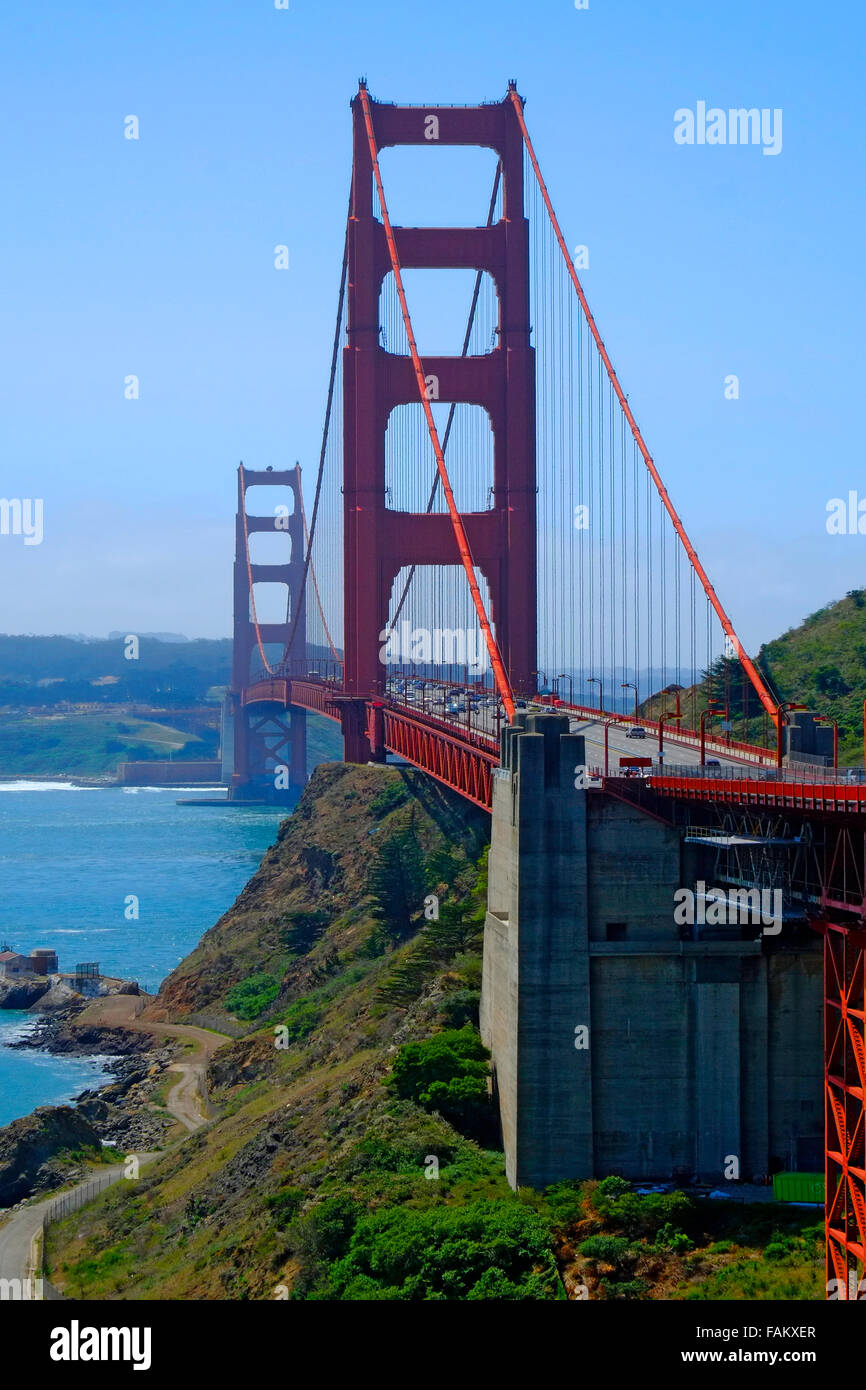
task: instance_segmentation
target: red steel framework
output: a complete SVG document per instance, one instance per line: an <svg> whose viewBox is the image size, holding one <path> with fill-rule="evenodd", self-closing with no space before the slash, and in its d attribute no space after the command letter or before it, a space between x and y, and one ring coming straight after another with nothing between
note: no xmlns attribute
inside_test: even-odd
<svg viewBox="0 0 866 1390"><path fill-rule="evenodd" d="M655 776L641 783L605 778L605 790L641 805L649 815L668 808L677 800L721 804L741 812L760 806L825 826L825 842L815 866L818 880L800 890L820 906L820 917L811 919L812 927L823 934L826 1291L829 1299L851 1301L866 1299L866 1010L866 786L833 779L763 781L759 774L750 779Z"/></svg>
<svg viewBox="0 0 866 1390"><path fill-rule="evenodd" d="M229 701L233 723L233 748L232 795L270 796L276 793L276 767L288 767L288 790L303 786L306 779L306 712L285 700L286 683L273 678L257 685L256 701L249 700L253 662L261 663L267 676L274 677L274 668L268 661L267 646L279 646L286 656L303 656L306 650L306 623L303 580L304 532L299 467L289 470L250 470L241 465L238 471L238 501L234 571L233 668ZM275 624L260 624L256 610L254 585L258 583L278 583L286 586L287 602L286 620ZM287 535L290 554L288 562L273 564L253 563L250 556L250 534L264 532ZM289 516L274 508L269 514L249 515L247 511L247 491L249 487L289 489L294 503Z"/></svg>
<svg viewBox="0 0 866 1390"><path fill-rule="evenodd" d="M530 693L536 665L535 365L530 339L528 228L523 205L523 141L511 98L481 107L402 107L373 101L363 86L352 103L354 152L348 254L348 337L344 355L344 489L345 693L362 701L382 693L384 673L379 657L393 582L403 566L463 564L468 576L477 567L487 579L496 634L494 669L507 708L511 690ZM490 510L458 515L451 499L448 513L405 513L385 506L385 433L391 411L402 404L421 403L431 427L432 417L422 382L431 375L439 380L439 399L479 405L489 413L494 438L494 478ZM423 364L415 347L407 358L386 352L379 343L379 298L385 275L407 268L465 268L489 272L496 285L499 301L499 342L494 351L479 357L425 357ZM502 170L503 216L493 226L465 228L390 227L378 170L378 151L394 145L430 146L432 132L438 145L488 146L498 154ZM365 761L371 756L362 716L348 712L344 721L345 755L351 761ZM431 439L447 500L445 461L433 425ZM374 179L378 187L385 223L374 216Z"/></svg>
<svg viewBox="0 0 866 1390"><path fill-rule="evenodd" d="M866 1091L866 1001L864 997L864 969L866 965L866 932L827 921L821 924L824 936L825 1136L826 1221L827 1247L827 1287L829 1297L849 1301L866 1298L866 1283L862 1283L866 1269L866 1135L864 1131L864 1095Z"/></svg>

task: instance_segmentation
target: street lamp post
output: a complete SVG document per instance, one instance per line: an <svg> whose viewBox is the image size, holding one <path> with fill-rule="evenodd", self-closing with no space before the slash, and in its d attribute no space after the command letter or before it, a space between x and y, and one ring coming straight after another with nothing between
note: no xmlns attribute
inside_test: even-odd
<svg viewBox="0 0 866 1390"><path fill-rule="evenodd" d="M634 719L636 724L639 719L639 704L638 687L636 683L632 682L621 683L621 688L624 689L628 688L633 689L635 693L634 702Z"/></svg>
<svg viewBox="0 0 866 1390"><path fill-rule="evenodd" d="M530 674L536 678L541 677L543 678L543 685L547 686L547 673L540 669L531 672ZM538 679L536 679L536 694L541 694Z"/></svg>
<svg viewBox="0 0 866 1390"><path fill-rule="evenodd" d="M681 715L676 711L666 711L659 715L658 728L658 743L659 763L663 762L664 752L663 744L664 722L667 720L677 721L681 719Z"/></svg>
<svg viewBox="0 0 866 1390"><path fill-rule="evenodd" d="M606 778L609 774L609 728L619 722L614 719L607 719L604 724L604 774Z"/></svg>
<svg viewBox="0 0 866 1390"><path fill-rule="evenodd" d="M700 766L705 766L706 754L706 719L725 714L723 710L714 705L708 705L708 707L700 712L699 726L700 732Z"/></svg>
<svg viewBox="0 0 866 1390"><path fill-rule="evenodd" d="M573 676L565 673L559 673L556 678L557 681L567 679L569 683L569 704L573 706Z"/></svg>
<svg viewBox="0 0 866 1390"><path fill-rule="evenodd" d="M603 684L601 678L593 677L587 678L587 683L597 683L599 686L599 711L603 711Z"/></svg>

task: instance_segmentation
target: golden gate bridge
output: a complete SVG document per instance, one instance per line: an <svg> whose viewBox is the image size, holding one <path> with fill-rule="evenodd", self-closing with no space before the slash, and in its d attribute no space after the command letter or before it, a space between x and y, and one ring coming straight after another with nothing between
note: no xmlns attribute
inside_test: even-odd
<svg viewBox="0 0 866 1390"><path fill-rule="evenodd" d="M231 796L242 799L300 787L306 778L306 712L337 721L347 762L385 762L389 754L418 767L476 805L489 809L502 732L526 703L567 713L595 753L587 772L607 794L629 800L674 825L703 817L703 831L754 873L785 845L785 885L825 944L825 1073L828 1278L859 1285L866 1262L864 963L866 903L866 783L828 757L829 728L816 716L782 700L745 649L684 528L636 420L590 308L544 180L514 82L502 100L474 106L402 106L375 101L362 81L353 103L353 169L321 448L309 516L298 469L239 469L231 704L234 748ZM396 146L478 146L494 152L493 185L478 198L485 221L459 228L395 226L389 210L381 153ZM460 350L449 356L427 354L415 335L406 274L418 270L463 270L474 276ZM264 585L281 585L286 599L283 621L261 622L256 598ZM248 495L278 488L289 504L251 513ZM257 555L261 535L283 532L286 549L277 561ZM655 701L641 706L638 685L653 678ZM637 743L657 748L655 759L633 756Z"/></svg>

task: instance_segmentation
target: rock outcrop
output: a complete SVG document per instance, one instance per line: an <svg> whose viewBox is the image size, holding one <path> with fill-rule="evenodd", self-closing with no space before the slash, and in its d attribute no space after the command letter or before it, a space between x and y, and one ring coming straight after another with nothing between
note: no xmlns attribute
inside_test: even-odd
<svg viewBox="0 0 866 1390"><path fill-rule="evenodd" d="M9 1010L28 1010L50 991L50 982L48 978L34 976L19 980L8 980L0 979L0 1009Z"/></svg>
<svg viewBox="0 0 866 1390"><path fill-rule="evenodd" d="M100 1148L100 1140L92 1125L73 1108L65 1107L40 1107L30 1115L17 1120L0 1130L0 1206L9 1207L43 1188L40 1172L59 1152L87 1147Z"/></svg>

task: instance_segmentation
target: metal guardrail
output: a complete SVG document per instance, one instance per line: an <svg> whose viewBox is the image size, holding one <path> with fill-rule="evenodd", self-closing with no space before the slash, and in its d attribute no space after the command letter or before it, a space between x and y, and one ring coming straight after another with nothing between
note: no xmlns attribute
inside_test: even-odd
<svg viewBox="0 0 866 1390"><path fill-rule="evenodd" d="M47 1208L43 1216L39 1235L35 1237L31 1245L31 1287L41 1287L41 1295L44 1300L65 1300L65 1296L36 1269L38 1251L40 1265L44 1256L44 1240L46 1230L49 1224L75 1212L108 1188L124 1178L124 1168L108 1171L95 1177L86 1183L55 1198Z"/></svg>
<svg viewBox="0 0 866 1390"><path fill-rule="evenodd" d="M843 785L866 785L866 769L857 767L835 769L811 764L790 768L758 768L732 765L704 766L692 764L663 764L654 763L651 769L646 769L647 777L667 777L688 778L696 780L753 781L795 784L809 783Z"/></svg>

